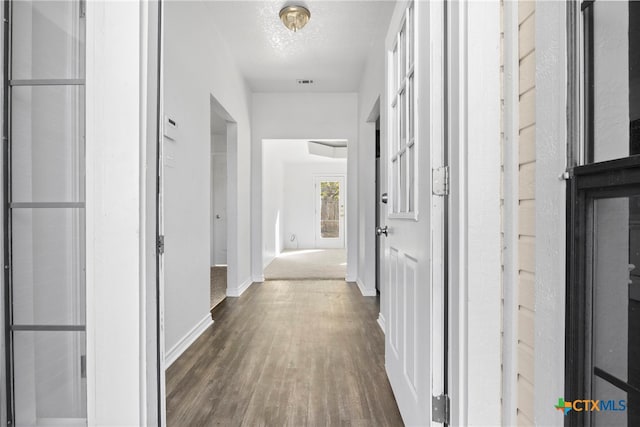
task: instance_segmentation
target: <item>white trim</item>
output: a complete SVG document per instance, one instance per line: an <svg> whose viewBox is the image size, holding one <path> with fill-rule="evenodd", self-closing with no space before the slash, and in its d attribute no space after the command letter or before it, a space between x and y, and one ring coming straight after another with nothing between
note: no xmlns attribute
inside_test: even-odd
<svg viewBox="0 0 640 427"><path fill-rule="evenodd" d="M259 282L261 283L265 281L265 276L263 275L255 275L257 276L253 276L252 280L254 281L252 282Z"/></svg>
<svg viewBox="0 0 640 427"><path fill-rule="evenodd" d="M230 297L239 297L254 283L251 277L248 277L242 284L236 288L231 288L227 287L227 296Z"/></svg>
<svg viewBox="0 0 640 427"><path fill-rule="evenodd" d="M348 282L357 282L357 280L358 280L356 276L352 276L348 275L346 276L345 277L345 281Z"/></svg>
<svg viewBox="0 0 640 427"><path fill-rule="evenodd" d="M563 2L543 2L536 2L535 34L536 52L536 165L535 188L536 211L535 288L535 341L534 364L534 423L538 425L563 426L563 419L548 411L551 401L564 394L565 321L566 229L566 182L558 177L566 170L567 115L567 5Z"/></svg>
<svg viewBox="0 0 640 427"><path fill-rule="evenodd" d="M504 5L504 63L503 84L504 108L503 113L504 121L503 158L504 172L503 179L504 197L503 226L504 233L503 262L504 266L503 279L503 338L502 421L504 425L517 425L517 387L518 365L517 340L518 328L518 286L519 282L518 255L519 221L518 213L519 197L519 87L519 46L519 29L518 2L506 1Z"/></svg>
<svg viewBox="0 0 640 427"><path fill-rule="evenodd" d="M142 73L141 63L148 58L141 58L140 41L142 34L140 4L131 2L87 2L86 25L86 191L86 297L87 425L141 425L141 408L145 408L140 371L147 361L141 350L140 340L145 339L140 310L145 283L141 283L140 247L144 238L140 231L141 197L140 180L144 173L140 164L141 145L147 145L140 128L146 124L141 118L141 87L147 86L147 75ZM118 64L117 69L111 66L115 60Z"/></svg>
<svg viewBox="0 0 640 427"><path fill-rule="evenodd" d="M449 142L451 175L449 247L450 270L449 281L457 286L450 286L449 336L449 389L451 393L451 425L501 425L501 301L500 276L501 272L500 215L500 40L499 3L467 1L448 2L448 58L449 62L448 75Z"/></svg>
<svg viewBox="0 0 640 427"><path fill-rule="evenodd" d="M206 313L208 314L200 321L182 338L170 349L167 352L165 356L165 369L167 369L195 342L206 329L214 323L210 313Z"/></svg>
<svg viewBox="0 0 640 427"><path fill-rule="evenodd" d="M382 313L380 311L377 320L377 322L381 329L384 335L386 333L385 331L386 325L386 321Z"/></svg>
<svg viewBox="0 0 640 427"><path fill-rule="evenodd" d="M278 257L276 256L274 256L263 262L263 271ZM262 277L264 277L263 275Z"/></svg>
<svg viewBox="0 0 640 427"><path fill-rule="evenodd" d="M360 278L356 278L356 283L363 297L364 296L376 296L376 294L377 294L375 289L372 290L367 288L366 286Z"/></svg>

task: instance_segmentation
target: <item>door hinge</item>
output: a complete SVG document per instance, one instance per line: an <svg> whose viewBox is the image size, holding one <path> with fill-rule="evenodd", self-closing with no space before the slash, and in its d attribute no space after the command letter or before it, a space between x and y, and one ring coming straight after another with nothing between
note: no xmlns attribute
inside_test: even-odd
<svg viewBox="0 0 640 427"><path fill-rule="evenodd" d="M163 235L159 235L157 239L157 251L158 255L160 255L164 254L165 248L165 244L164 239L165 241L165 236Z"/></svg>
<svg viewBox="0 0 640 427"><path fill-rule="evenodd" d="M432 421L440 423L450 424L450 401L449 396L445 394L443 394L436 396L432 396Z"/></svg>
<svg viewBox="0 0 640 427"><path fill-rule="evenodd" d="M432 170L432 191L433 195L441 196L445 196L449 195L449 166L443 166Z"/></svg>

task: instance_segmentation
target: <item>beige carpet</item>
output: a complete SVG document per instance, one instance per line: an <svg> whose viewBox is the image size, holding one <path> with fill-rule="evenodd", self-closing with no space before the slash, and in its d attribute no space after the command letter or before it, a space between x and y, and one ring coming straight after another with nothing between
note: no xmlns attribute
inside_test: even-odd
<svg viewBox="0 0 640 427"><path fill-rule="evenodd" d="M287 250L281 254L265 268L265 280L271 280L315 279L339 279L344 280L346 273L346 253L344 249L302 249L298 250Z"/></svg>
<svg viewBox="0 0 640 427"><path fill-rule="evenodd" d="M210 285L211 289L210 294L211 301L210 307L213 308L226 298L227 278L227 269L226 265L221 267L211 267L210 276Z"/></svg>

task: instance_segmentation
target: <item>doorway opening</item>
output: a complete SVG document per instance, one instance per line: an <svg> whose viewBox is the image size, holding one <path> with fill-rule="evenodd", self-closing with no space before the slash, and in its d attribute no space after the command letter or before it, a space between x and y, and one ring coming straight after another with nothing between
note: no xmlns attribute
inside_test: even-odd
<svg viewBox="0 0 640 427"><path fill-rule="evenodd" d="M381 220L384 216L382 197L382 182L380 152L381 143L380 132L380 117L378 112L378 116L375 121L375 208L375 225L381 227ZM381 254L381 247L380 236L376 236L375 245L375 285L376 293L380 295L380 283L381 279L380 274L380 266L381 262L380 258Z"/></svg>
<svg viewBox="0 0 640 427"><path fill-rule="evenodd" d="M346 253L345 248L346 220L347 141L323 139L288 140L263 140L262 178L263 186L262 200L263 216L263 265L265 280L316 279L346 279Z"/></svg>
<svg viewBox="0 0 640 427"><path fill-rule="evenodd" d="M216 110L213 98L211 104L211 189L210 193L211 205L210 223L211 227L210 240L210 266L210 304L212 309L224 300L227 294L227 229L228 225L227 220L228 169L227 164L227 121Z"/></svg>

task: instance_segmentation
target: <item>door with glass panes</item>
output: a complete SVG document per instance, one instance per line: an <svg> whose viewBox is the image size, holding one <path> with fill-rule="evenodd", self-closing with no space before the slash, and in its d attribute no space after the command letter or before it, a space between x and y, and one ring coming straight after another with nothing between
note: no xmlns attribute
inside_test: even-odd
<svg viewBox="0 0 640 427"><path fill-rule="evenodd" d="M85 306L85 258L84 71L85 34L84 1L4 1L4 12L8 25L4 47L5 56L4 83L5 106L4 110L5 244L5 304L7 373L7 418L12 425L86 425Z"/></svg>
<svg viewBox="0 0 640 427"><path fill-rule="evenodd" d="M583 80L583 138L578 143L569 188L569 209L568 272L566 390L565 401L592 400L600 402L597 411L569 411L565 417L569 425L613 426L640 426L640 3L623 1L598 1L582 2L583 44L582 58Z"/></svg>

